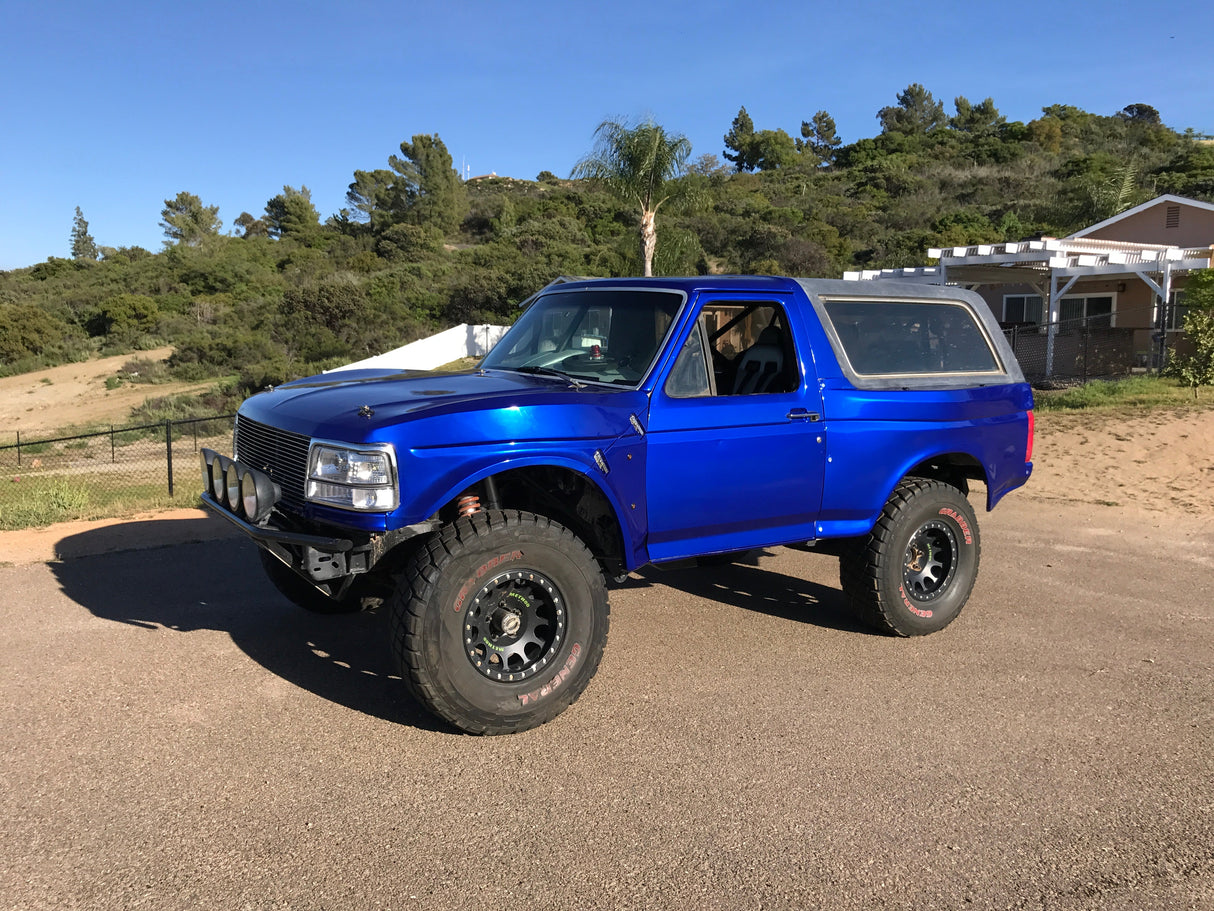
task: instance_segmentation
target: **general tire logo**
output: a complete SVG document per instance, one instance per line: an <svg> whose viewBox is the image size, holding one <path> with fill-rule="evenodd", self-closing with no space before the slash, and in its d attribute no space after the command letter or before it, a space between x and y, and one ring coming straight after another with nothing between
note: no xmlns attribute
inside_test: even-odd
<svg viewBox="0 0 1214 911"><path fill-rule="evenodd" d="M455 612L460 612L473 586L488 573L499 566L523 557L523 552L516 550L508 553L504 553L494 557L478 568L472 577L465 582L458 593L453 606Z"/></svg>
<svg viewBox="0 0 1214 911"><path fill-rule="evenodd" d="M965 518L954 510L948 507L944 507L939 510L939 514L952 519L959 527L963 534L965 544L972 545L973 542L971 530Z"/></svg>
<svg viewBox="0 0 1214 911"><path fill-rule="evenodd" d="M550 695L564 684L579 662L582 649L579 643L573 643L569 656L560 671L547 683L537 690L527 693L518 694L518 699L524 707Z"/></svg>
<svg viewBox="0 0 1214 911"><path fill-rule="evenodd" d="M925 609L915 606L907 595L904 586L899 586L899 595L906 609L914 615L924 619L928 619L932 617L934 613L931 609Z"/></svg>

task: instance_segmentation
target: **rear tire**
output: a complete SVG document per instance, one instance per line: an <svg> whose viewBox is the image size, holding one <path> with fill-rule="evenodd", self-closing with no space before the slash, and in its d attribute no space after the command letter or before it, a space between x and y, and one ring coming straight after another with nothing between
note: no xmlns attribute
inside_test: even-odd
<svg viewBox="0 0 1214 911"><path fill-rule="evenodd" d="M486 511L462 518L433 535L399 574L389 601L394 652L401 675L414 697L432 712L469 734L502 734L527 730L553 718L578 699L597 669L608 636L609 604L600 566L585 545L566 528L542 516L514 511Z"/></svg>
<svg viewBox="0 0 1214 911"><path fill-rule="evenodd" d="M840 582L855 615L863 622L883 632L903 637L925 635L942 629L956 618L968 600L976 579L980 555L979 531L974 510L960 491L942 481L909 477L895 489L870 534L847 545L840 559Z"/></svg>

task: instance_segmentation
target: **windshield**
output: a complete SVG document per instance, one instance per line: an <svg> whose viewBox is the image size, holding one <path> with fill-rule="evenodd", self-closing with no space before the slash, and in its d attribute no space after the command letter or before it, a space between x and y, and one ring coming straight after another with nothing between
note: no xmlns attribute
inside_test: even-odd
<svg viewBox="0 0 1214 911"><path fill-rule="evenodd" d="M579 289L567 291L555 290L538 297L482 362L481 367L540 373L557 373L579 379L634 387L646 376L684 298L679 292L629 289Z"/></svg>

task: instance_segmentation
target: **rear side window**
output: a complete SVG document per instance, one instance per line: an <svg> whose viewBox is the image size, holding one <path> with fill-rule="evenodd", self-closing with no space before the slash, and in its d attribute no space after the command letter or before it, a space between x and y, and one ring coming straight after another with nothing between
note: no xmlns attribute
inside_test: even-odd
<svg viewBox="0 0 1214 911"><path fill-rule="evenodd" d="M962 304L940 301L855 300L836 299L821 301L852 370L859 376L878 376L1001 373L1003 369L989 340L970 309Z"/></svg>

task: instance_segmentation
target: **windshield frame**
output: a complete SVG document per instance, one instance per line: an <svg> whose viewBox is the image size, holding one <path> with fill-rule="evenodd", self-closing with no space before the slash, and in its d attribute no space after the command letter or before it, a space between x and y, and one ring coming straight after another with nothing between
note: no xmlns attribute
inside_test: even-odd
<svg viewBox="0 0 1214 911"><path fill-rule="evenodd" d="M499 370L530 375L567 377L570 383L600 386L617 390L635 390L644 388L660 364L672 335L679 326L687 306L688 293L676 287L635 284L606 284L602 285L558 286L543 291L527 304L519 317L479 364L482 370ZM623 378L607 379L563 367L559 360L549 364L523 364L508 366L492 362L495 353L506 350L511 335L519 331L526 332L532 329L531 322L542 317L554 305L560 305L559 296L571 295L641 293L648 295L668 295L676 300L669 322L650 354L646 367L635 381ZM573 338L584 315L596 303L592 300L584 300L578 303L578 316L570 327L567 339ZM527 369L541 366L543 370Z"/></svg>

